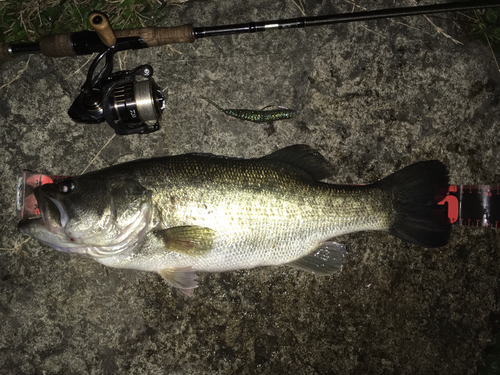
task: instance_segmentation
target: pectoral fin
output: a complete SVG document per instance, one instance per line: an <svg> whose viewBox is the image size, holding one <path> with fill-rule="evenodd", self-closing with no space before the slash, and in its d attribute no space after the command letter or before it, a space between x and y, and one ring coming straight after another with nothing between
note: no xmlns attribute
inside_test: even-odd
<svg viewBox="0 0 500 375"><path fill-rule="evenodd" d="M344 245L332 241L328 241L323 243L315 250L311 253L305 256L287 264L288 265L298 269L314 273L315 275L322 276L330 275L341 270L347 252Z"/></svg>
<svg viewBox="0 0 500 375"><path fill-rule="evenodd" d="M163 269L158 272L161 277L174 287L180 289L180 291L190 297L192 296L193 289L197 288L198 284L196 280L197 276L193 269L190 266L185 268L167 268Z"/></svg>
<svg viewBox="0 0 500 375"><path fill-rule="evenodd" d="M155 232L156 236L161 239L165 246L170 251L194 257L203 256L211 251L213 247L215 239L215 233L212 229L198 226L184 226L180 227L175 227Z"/></svg>

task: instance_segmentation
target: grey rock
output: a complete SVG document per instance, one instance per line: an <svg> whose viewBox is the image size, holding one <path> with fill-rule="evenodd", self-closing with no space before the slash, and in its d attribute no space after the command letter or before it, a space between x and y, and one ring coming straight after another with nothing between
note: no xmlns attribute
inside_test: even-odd
<svg viewBox="0 0 500 375"><path fill-rule="evenodd" d="M422 249L381 233L358 233L335 239L348 245L349 255L340 275L322 278L284 267L200 275L200 286L190 300L174 291L155 274L107 268L86 258L59 253L32 240L15 251L0 251L0 372L7 374L191 374L210 373L261 374L475 374L484 349L492 339L492 317L499 315L499 231L469 227L454 227L449 246L438 249ZM116 136L89 167L93 170L134 159L191 152L206 152L242 157L257 157L291 144L305 143L315 147L331 162L336 183L369 183L416 161L437 158L448 164L453 184L500 184L499 123L500 74L490 50L456 28L461 24L433 17L433 21L462 45L442 36L423 16L402 19L202 39L194 43L121 53L115 65L127 70L148 62L155 68L154 76L168 97L161 130L150 135ZM25 240L16 229L18 218L14 212L16 174L23 169L66 175L80 174L114 133L107 125L73 124L66 113L85 78L88 57L56 59L32 55L27 68L14 83L0 89L0 166L1 248L11 248ZM189 23L205 26L301 16L292 0L190 2L181 7L170 7L163 27ZM302 110L297 120L276 122L274 134L264 126L228 117L201 99L201 94L225 107L258 109L272 104ZM350 3L318 1L306 4L307 15L352 11ZM0 86L11 81L26 64L28 56L1 64ZM393 1L360 1L358 5L371 9L393 6Z"/></svg>

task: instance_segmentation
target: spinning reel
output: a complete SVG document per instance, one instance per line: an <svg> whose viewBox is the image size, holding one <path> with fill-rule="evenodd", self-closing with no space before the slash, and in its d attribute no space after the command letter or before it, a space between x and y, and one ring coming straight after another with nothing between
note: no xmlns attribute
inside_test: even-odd
<svg viewBox="0 0 500 375"><path fill-rule="evenodd" d="M165 99L162 92L152 77L154 69L149 65L142 65L130 71L120 71L112 73L114 54L118 51L131 48L135 45L141 46L141 38L135 37L121 38L117 40L112 29L104 16L98 13L93 13L90 17L91 24L97 32L98 37L108 47L96 57L89 69L87 78L81 89L80 93L68 111L69 115L75 122L93 124L105 121L120 135L151 133L159 129L159 120L165 107ZM96 74L97 67L104 60L104 67ZM90 44L92 40L87 40L85 44Z"/></svg>

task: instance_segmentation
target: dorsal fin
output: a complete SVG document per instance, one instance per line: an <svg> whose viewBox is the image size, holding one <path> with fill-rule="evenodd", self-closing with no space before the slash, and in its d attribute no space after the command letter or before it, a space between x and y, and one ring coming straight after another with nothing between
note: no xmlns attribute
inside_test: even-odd
<svg viewBox="0 0 500 375"><path fill-rule="evenodd" d="M296 167L310 174L314 180L319 181L332 176L331 168L327 160L317 151L306 145L300 144L286 147L261 158L264 159L279 161Z"/></svg>

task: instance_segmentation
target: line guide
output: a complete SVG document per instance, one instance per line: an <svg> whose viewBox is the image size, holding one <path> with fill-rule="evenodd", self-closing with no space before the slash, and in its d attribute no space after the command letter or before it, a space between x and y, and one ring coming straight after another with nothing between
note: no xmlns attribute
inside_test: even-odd
<svg viewBox="0 0 500 375"><path fill-rule="evenodd" d="M443 197L443 193L436 197L437 205L439 206L439 210L443 209L450 223L454 225L459 225L479 227L499 228L500 224L500 185L449 185ZM42 185L53 183L63 180L69 176L50 175L25 170L17 176L16 212L22 219L26 219L40 215L36 199L33 193L35 188Z"/></svg>

